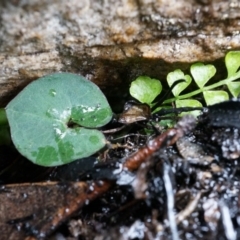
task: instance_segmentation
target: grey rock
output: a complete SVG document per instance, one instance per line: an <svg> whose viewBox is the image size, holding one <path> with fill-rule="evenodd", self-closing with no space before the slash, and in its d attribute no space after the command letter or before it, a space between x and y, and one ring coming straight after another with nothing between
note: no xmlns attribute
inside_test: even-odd
<svg viewBox="0 0 240 240"><path fill-rule="evenodd" d="M48 0L0 0L0 105L4 106L11 98L32 80L52 72L65 71L79 73L98 84L109 97L119 98L127 90L130 82L140 75L146 75L164 80L168 72L178 67L185 69L192 63L196 61L216 62L219 66L223 66L222 59L228 50L240 49L240 2L236 0L123 0L116 1L112 0L70 0L66 1Z"/></svg>

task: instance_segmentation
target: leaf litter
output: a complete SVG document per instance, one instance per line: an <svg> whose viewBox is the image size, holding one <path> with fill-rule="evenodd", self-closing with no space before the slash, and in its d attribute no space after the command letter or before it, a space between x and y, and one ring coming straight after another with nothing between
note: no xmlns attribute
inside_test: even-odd
<svg viewBox="0 0 240 240"><path fill-rule="evenodd" d="M231 110L230 115L236 121L235 115L238 108L231 108L232 101L211 108L201 116L197 122L194 118L185 117L174 127L150 139L141 139L145 144L135 152L130 149L110 149L104 163L96 163L96 158L92 157L86 161L80 160L65 166L46 169L39 166L33 166L29 162L28 171L35 170L35 176L19 176L19 165L22 161L13 161L1 174L2 185L0 190L1 198L1 205L0 216L2 239L47 239L51 237L55 239L187 239L240 239L240 212L239 149L240 141L238 135L239 125L231 123L231 118L225 121L226 108ZM137 148L136 134L127 137L133 149ZM19 184L8 184L15 179L20 179ZM121 178L127 180L121 182Z"/></svg>

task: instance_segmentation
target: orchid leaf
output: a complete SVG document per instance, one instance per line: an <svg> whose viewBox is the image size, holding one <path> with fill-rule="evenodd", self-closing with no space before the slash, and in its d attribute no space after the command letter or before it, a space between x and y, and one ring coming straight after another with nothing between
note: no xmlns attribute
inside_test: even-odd
<svg viewBox="0 0 240 240"><path fill-rule="evenodd" d="M73 161L77 159L89 156L96 152L105 146L105 137L97 128L106 124L112 119L112 111L105 97L98 87L93 83L81 76L69 73L55 73L41 78L31 83L7 105L6 111L11 131L12 140L19 152L34 163L44 166L55 166L65 164Z"/></svg>

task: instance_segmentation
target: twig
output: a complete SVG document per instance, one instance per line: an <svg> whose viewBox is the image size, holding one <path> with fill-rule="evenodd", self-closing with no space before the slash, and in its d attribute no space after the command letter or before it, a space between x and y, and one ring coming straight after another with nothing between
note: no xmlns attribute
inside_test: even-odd
<svg viewBox="0 0 240 240"><path fill-rule="evenodd" d="M175 218L174 209L174 198L173 189L170 177L169 176L170 167L169 166L165 161L164 166L164 172L163 176L167 199L168 218L170 228L172 233L172 239L174 240L178 240L179 238L178 233L177 226Z"/></svg>

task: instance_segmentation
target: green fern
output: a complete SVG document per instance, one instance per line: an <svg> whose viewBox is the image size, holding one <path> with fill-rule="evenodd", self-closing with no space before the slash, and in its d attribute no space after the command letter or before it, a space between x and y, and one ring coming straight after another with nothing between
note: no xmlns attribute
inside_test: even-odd
<svg viewBox="0 0 240 240"><path fill-rule="evenodd" d="M229 94L230 92L232 98L237 98L240 93L240 82L236 81L240 78L240 51L233 51L226 54L225 59L225 63L228 74L226 78L210 85L206 85L209 81L216 73L216 69L214 65L208 64L206 65L202 63L194 63L190 68L191 76L186 74L186 76L182 70L177 69L167 75L167 82L170 87L175 85L172 90L173 97L165 100L161 106L156 110L158 110L167 105L174 103L176 107L199 107L203 106L203 103L193 98L200 93L203 97L207 106L215 104L224 101L229 100ZM145 86L147 83L147 87L149 93L151 88L153 81L156 86L156 79L151 79L148 77L139 77L138 79L133 81L130 89L130 93L133 97L142 102L139 92L144 96ZM152 101L162 92L162 87L153 93L155 94L150 94L151 98L145 98L145 103L149 104L152 108L153 104ZM180 94L184 91L186 91L193 81L195 82L198 88L195 90L184 94ZM217 90L217 88L225 86L223 85L227 86L229 93L226 91L222 90ZM194 111L193 114L198 116L199 112L198 112ZM142 79L141 84L138 80L139 78ZM137 88L138 92L134 91L135 88ZM185 81L179 82L180 79ZM147 78L147 81L143 80Z"/></svg>

